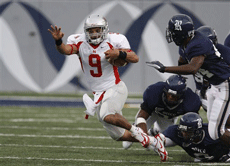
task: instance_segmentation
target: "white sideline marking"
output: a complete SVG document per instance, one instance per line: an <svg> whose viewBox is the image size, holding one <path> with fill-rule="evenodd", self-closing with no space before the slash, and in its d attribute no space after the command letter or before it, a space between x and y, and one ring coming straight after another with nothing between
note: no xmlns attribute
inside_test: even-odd
<svg viewBox="0 0 230 166"><path fill-rule="evenodd" d="M21 109L22 108L18 108L17 110L14 109L0 110L1 113L25 113L25 112L28 113L35 114L39 114L39 113L39 111L35 109L31 108L33 107L27 107L30 108L25 110L25 108ZM45 114L51 114L55 113L62 114L81 114L83 113L76 110L77 109L73 110L69 110L64 112L59 110L56 110L48 109L44 111L47 113ZM40 114L45 113L43 112L41 113Z"/></svg>
<svg viewBox="0 0 230 166"><path fill-rule="evenodd" d="M74 135L35 135L19 134L6 134L0 133L0 138L1 136L4 137L36 137L51 138L77 138L92 139L111 139L111 137L103 136L90 136Z"/></svg>
<svg viewBox="0 0 230 166"><path fill-rule="evenodd" d="M161 163L159 162L142 161L134 161L118 160L98 160L88 159L90 160L82 159L76 159L68 158L70 159L66 158L46 158L30 157L16 157L6 156L4 157L0 157L0 159L14 159L21 160L25 159L30 160L41 160L56 161L75 161L90 162L98 162L113 163L128 163L126 162L131 163L152 163L150 164L156 163Z"/></svg>
<svg viewBox="0 0 230 166"><path fill-rule="evenodd" d="M226 165L230 165L229 163L198 163L201 165L221 165L219 166Z"/></svg>
<svg viewBox="0 0 230 166"><path fill-rule="evenodd" d="M183 162L159 162L143 161L137 161L117 160L98 160L88 159L90 160L82 159L65 158L46 158L30 157L18 157L6 156L4 157L0 157L0 159L7 159L24 160L39 160L56 161L75 161L90 162L94 162L111 163L141 163L146 164L144 163L153 164L162 164L160 165L166 164L166 165L175 163L176 164L180 164L191 165L191 163ZM206 165L229 165L229 163L199 163L195 163L193 164Z"/></svg>
<svg viewBox="0 0 230 166"><path fill-rule="evenodd" d="M108 150L124 150L123 148L119 148L107 147L98 147L90 146L86 147L76 146L68 146L52 145L27 145L11 144L0 144L0 146L18 147L33 147L48 148L65 148L70 149L68 148L77 149L93 149ZM143 148L134 148L131 150L146 150Z"/></svg>
<svg viewBox="0 0 230 166"><path fill-rule="evenodd" d="M78 146L69 146L53 145L26 145L22 144L24 145L16 144L0 144L0 146L18 147L35 147L39 148L37 147L44 148L65 148L70 149L68 148L77 149L92 149L107 150L123 150L124 152L124 149L122 148L104 147L98 147L90 146L86 147ZM128 150L138 151L147 150L144 148L131 148ZM184 152L184 150L169 150L169 152L172 151L170 152L174 151L175 153L175 151L180 152Z"/></svg>
<svg viewBox="0 0 230 166"><path fill-rule="evenodd" d="M73 120L67 119L69 118L63 119L64 118L57 119L59 118L51 119L41 119L27 118L23 119L25 118L9 119L0 119L0 121L9 122L46 122L55 123L59 122L64 123L80 123L78 122L85 123L89 123L89 121L85 119L84 118L84 117L80 118L74 118ZM94 119L90 121L91 124L95 123L99 123L98 120Z"/></svg>
<svg viewBox="0 0 230 166"><path fill-rule="evenodd" d="M67 118L55 118L39 119L35 118L37 119L31 118L23 118L7 119L0 119L0 121L9 122L47 122L54 123L58 122L65 123L80 123L78 122L84 123L88 123L89 121L85 119L84 119L83 115L82 117L71 117L71 119ZM90 121L91 125L93 123L101 123L98 120L93 117ZM128 120L129 120L129 118L125 118ZM89 118L91 118L90 116ZM72 119L74 120L71 120Z"/></svg>
<svg viewBox="0 0 230 166"><path fill-rule="evenodd" d="M84 120L83 116L82 118L77 118L73 120L67 119L56 119L58 118L54 119L41 119L27 118L23 119L25 118L10 119L0 119L0 121L4 121L15 122L53 122L57 123L55 122L70 123L75 123L80 120Z"/></svg>
<svg viewBox="0 0 230 166"><path fill-rule="evenodd" d="M51 130L75 130L90 131L105 131L105 129L103 128L86 128L80 127L76 128L72 128L56 127L41 127L25 126L0 126L0 128L5 128L10 129L8 128L13 129L36 129Z"/></svg>

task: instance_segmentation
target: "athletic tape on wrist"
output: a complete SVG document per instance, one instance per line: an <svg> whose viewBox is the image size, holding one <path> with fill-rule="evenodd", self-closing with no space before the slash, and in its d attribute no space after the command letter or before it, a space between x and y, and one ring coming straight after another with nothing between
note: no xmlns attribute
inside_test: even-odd
<svg viewBox="0 0 230 166"><path fill-rule="evenodd" d="M137 125L141 123L146 123L146 120L144 118L140 117L139 116L136 120Z"/></svg>

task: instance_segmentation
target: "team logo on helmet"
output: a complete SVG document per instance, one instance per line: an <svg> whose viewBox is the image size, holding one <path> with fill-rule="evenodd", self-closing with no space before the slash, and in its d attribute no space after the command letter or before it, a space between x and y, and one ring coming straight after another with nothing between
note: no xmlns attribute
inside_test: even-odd
<svg viewBox="0 0 230 166"><path fill-rule="evenodd" d="M182 20L175 20L175 25L174 23L175 29L175 30L182 31L182 26L181 28L182 22Z"/></svg>

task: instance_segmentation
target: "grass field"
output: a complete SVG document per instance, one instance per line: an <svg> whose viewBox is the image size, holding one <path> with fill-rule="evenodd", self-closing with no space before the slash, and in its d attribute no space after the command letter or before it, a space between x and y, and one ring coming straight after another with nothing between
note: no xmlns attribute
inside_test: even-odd
<svg viewBox="0 0 230 166"><path fill-rule="evenodd" d="M87 120L84 119L84 109L82 108L45 107L0 107L0 166L31 166L35 165L48 166L68 166L72 165L77 166L143 166L153 165L155 166L166 165L182 166L193 165L218 165L217 163L193 163L193 159L190 158L179 146L167 148L170 158L169 162L161 163L160 161L160 157L155 153L151 151L146 151L139 143L135 143L129 150L123 150L122 147L121 142L117 142L111 139L98 121L96 117L91 117ZM138 110L137 108L124 108L123 112L125 117L132 123L135 115ZM206 117L205 113L201 111L202 117Z"/></svg>

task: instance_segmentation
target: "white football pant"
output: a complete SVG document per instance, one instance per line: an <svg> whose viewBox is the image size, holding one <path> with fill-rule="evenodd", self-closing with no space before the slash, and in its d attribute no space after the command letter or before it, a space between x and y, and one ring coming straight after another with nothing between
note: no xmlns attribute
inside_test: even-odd
<svg viewBox="0 0 230 166"><path fill-rule="evenodd" d="M220 136L224 134L225 130L225 125L227 120L230 113L229 96L230 92L229 91L229 83L227 79L226 81L218 85L211 85L211 87L207 92L207 103L208 101L207 108L207 118L209 122L208 125L208 129L210 137L215 140L219 138Z"/></svg>
<svg viewBox="0 0 230 166"><path fill-rule="evenodd" d="M102 120L108 115L113 114L119 113L118 114L122 115L122 110L125 103L128 95L128 91L126 86L124 82L122 81L119 82L119 83L113 86L105 92L104 96L101 102L100 107L97 112L98 119L103 125L107 132L114 140L118 140L121 136L122 137L125 131L125 129L109 124Z"/></svg>

